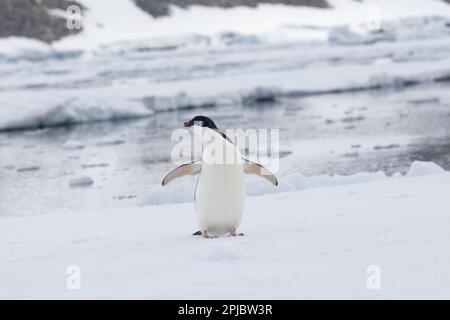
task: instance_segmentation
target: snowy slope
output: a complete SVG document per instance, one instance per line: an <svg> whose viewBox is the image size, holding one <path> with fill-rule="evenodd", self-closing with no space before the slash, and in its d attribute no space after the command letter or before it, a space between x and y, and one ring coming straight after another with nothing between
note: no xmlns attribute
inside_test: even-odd
<svg viewBox="0 0 450 320"><path fill-rule="evenodd" d="M432 164L416 163L406 177L363 183L253 197L248 198L244 220L240 230L247 235L236 238L225 237L209 240L189 235L196 229L194 207L191 203L91 212L59 212L27 218L0 219L0 298L163 298L207 299L230 298L238 299L327 298L360 298L364 299L399 298L450 298L450 258L448 254L450 239L449 199L450 175ZM66 270L71 264L81 267L81 290L68 290ZM381 273L381 290L369 290L366 285L368 277L367 270L370 265L379 266Z"/></svg>
<svg viewBox="0 0 450 320"><path fill-rule="evenodd" d="M398 21L405 18L443 17L450 18L449 5L442 0L417 0L413 2L405 0L390 1L386 0L366 0L362 1L344 0L328 0L332 8L324 9L276 4L264 4L254 8L245 7L223 8L192 6L184 9L172 5L170 16L154 18L134 4L133 0L79 0L86 9L83 12L83 31L79 34L67 37L55 42L50 46L44 44L37 46L34 40L28 41L28 45L20 44L15 52L37 51L41 52L44 45L49 53L53 50L97 50L105 46L120 43L130 43L143 40L157 45L199 41L191 39L202 35L209 44L223 44L222 35L228 33L235 33L244 37L244 41L249 41L249 35L263 42L280 42L304 40L327 40L331 31L336 27L347 26L360 32L368 32L367 27L374 19L383 22ZM22 39L0 39L0 54L11 54L11 46ZM408 21L404 27L400 26L400 33L412 26ZM430 33L435 34L443 33L439 28ZM376 13L374 18L372 11L374 7Z"/></svg>
<svg viewBox="0 0 450 320"><path fill-rule="evenodd" d="M382 20L395 20L407 17L442 16L450 17L449 6L442 1L428 0L409 1L405 0L390 1L386 0L355 1L351 0L336 0L328 1L333 9L322 9L314 8L264 4L256 8L240 7L226 9L196 6L192 6L187 9L172 7L170 16L155 19L140 9L130 0L118 0L113 2L105 0L90 0L81 2L89 9L83 21L85 30L79 35L69 37L55 44L55 48L90 48L119 41L127 41L150 38L174 38L197 34L212 36L225 32L235 32L243 34L263 35L269 40L286 40L290 39L305 40L325 40L327 36L326 28L341 25L357 26L366 23L370 6L379 6ZM121 21L126 21L126 23L117 23ZM299 29L293 27L305 27Z"/></svg>

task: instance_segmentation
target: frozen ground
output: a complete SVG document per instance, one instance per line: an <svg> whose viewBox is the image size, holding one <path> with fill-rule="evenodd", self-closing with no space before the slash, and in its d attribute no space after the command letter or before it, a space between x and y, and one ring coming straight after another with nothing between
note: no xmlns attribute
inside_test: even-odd
<svg viewBox="0 0 450 320"><path fill-rule="evenodd" d="M205 299L228 298L236 299L329 298L391 299L398 298L450 299L450 258L448 252L450 222L448 192L450 188L450 174L432 164L415 163L407 176L362 183L355 179L351 184L261 196L249 197L241 230L246 236L234 238L226 237L208 240L190 235L196 228L193 203L163 205L129 209L102 210L79 212L68 211L33 217L0 219L0 249L1 253L0 298L146 298ZM67 290L67 267L74 264L81 268L81 290ZM367 267L377 265L381 271L381 290L369 290L365 284L368 278Z"/></svg>

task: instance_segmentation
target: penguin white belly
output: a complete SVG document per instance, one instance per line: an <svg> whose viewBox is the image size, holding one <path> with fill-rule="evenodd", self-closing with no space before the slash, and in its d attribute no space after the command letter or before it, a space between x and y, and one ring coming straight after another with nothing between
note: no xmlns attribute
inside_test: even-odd
<svg viewBox="0 0 450 320"><path fill-rule="evenodd" d="M222 164L210 164L203 162L196 190L195 200L199 226L201 230L213 235L220 235L228 233L232 228L237 229L240 224L245 204L245 190L244 171L242 163ZM227 143L226 152L233 152L240 158L240 153L233 145Z"/></svg>

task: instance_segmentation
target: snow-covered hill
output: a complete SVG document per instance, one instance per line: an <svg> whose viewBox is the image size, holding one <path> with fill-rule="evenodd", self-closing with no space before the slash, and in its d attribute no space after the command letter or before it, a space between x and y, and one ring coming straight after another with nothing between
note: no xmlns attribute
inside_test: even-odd
<svg viewBox="0 0 450 320"><path fill-rule="evenodd" d="M349 32L342 34L343 27L358 33L352 37L361 37L360 33L366 34L383 27L382 23L398 21L405 18L441 17L450 18L450 6L441 0L420 0L412 2L405 0L388 1L384 0L366 0L362 1L346 0L330 0L326 2L330 7L308 2L313 7L288 5L284 3L304 3L300 1L268 1L256 6L238 6L234 3L228 7L196 5L196 0L189 6L169 6L170 14L154 18L152 8L145 12L146 5L139 6L132 0L79 0L82 10L82 31L63 37L58 36L50 45L39 44L15 37L0 40L0 53L10 52L12 47L31 50L97 50L105 46L118 43L126 43L145 40L161 46L188 41L202 37L203 41L214 44L223 42L223 35L233 34L240 37L242 41L262 41L277 42L315 40L327 40L331 33L333 40L339 39L343 36L349 36ZM394 33L407 31L423 23L423 21L409 20L395 28ZM435 25L429 33L441 33L443 28ZM58 18L64 17L65 12L57 8ZM371 38L377 39L386 37L372 34Z"/></svg>
<svg viewBox="0 0 450 320"><path fill-rule="evenodd" d="M208 239L189 235L196 229L194 205L190 203L90 212L57 212L41 216L0 219L0 245L1 259L0 282L0 298L60 298L69 299L92 298L217 299L231 298L236 299L356 298L360 299L427 298L450 299L450 257L447 253L450 240L449 200L450 174L432 164L415 163L407 176L369 182L283 193L248 198L241 231L245 233L245 237ZM69 290L67 285L74 269L81 271L80 290ZM380 288L367 286L375 271Z"/></svg>
<svg viewBox="0 0 450 320"><path fill-rule="evenodd" d="M242 6L224 9L215 7L193 6L184 9L179 7L171 6L171 15L155 19L136 6L131 0L123 0L111 2L103 0L81 1L89 9L83 21L85 29L80 35L68 38L56 44L57 48L90 46L120 41L125 41L150 38L164 39L182 37L194 34L199 35L212 36L227 32L256 35L274 41L293 39L300 40L323 40L327 38L329 29L336 26L349 25L354 28L369 24L374 20L390 21L404 18L437 16L450 17L449 5L442 1L428 0L409 1L405 0L390 1L386 0L355 1L351 0L329 0L330 8L318 8L291 6L280 4L261 4L254 8ZM126 20L126 24L117 22ZM373 13L370 8L376 8Z"/></svg>

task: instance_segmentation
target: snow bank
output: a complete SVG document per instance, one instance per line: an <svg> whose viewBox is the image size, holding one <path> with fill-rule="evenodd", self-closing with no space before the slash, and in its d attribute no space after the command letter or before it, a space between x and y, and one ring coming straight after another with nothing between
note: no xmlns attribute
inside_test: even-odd
<svg viewBox="0 0 450 320"><path fill-rule="evenodd" d="M98 51L121 42L129 47L135 42L148 41L144 46L165 47L176 47L190 45L225 46L234 44L271 43L282 43L296 41L325 41L329 39L334 42L343 43L368 43L381 39L379 35L372 34L367 28L367 22L371 21L370 8L376 7L384 24L387 20L386 28L389 34L394 33L397 39L420 36L440 36L445 28L445 24L429 22L423 17L435 17L450 18L449 7L444 1L420 0L412 2L405 0L388 1L384 0L356 1L348 0L328 0L332 8L324 9L273 4L262 4L255 8L244 7L224 8L196 6L186 8L172 7L170 16L166 17L154 18L136 6L132 0L117 0L112 2L105 0L79 0L86 9L83 13L83 30L79 34L67 37L44 49L49 53L53 51L68 52L81 51ZM0 57L12 53L19 55L36 49L36 40L24 41L18 46L11 46L0 40ZM411 29L411 20L401 23L396 22L405 18L416 19ZM421 30L415 30L414 26L420 26ZM127 21L126 25L117 21Z"/></svg>
<svg viewBox="0 0 450 320"><path fill-rule="evenodd" d="M434 174L441 174L445 172L445 170L438 165L434 163L430 162L418 161L414 161L411 166L407 173L407 176L410 177L420 176Z"/></svg>
<svg viewBox="0 0 450 320"><path fill-rule="evenodd" d="M54 48L87 48L122 41L157 38L163 39L184 37L194 34L198 34L210 37L212 43L221 39L221 34L232 33L246 37L245 42L252 42L257 37L266 41L293 40L325 40L327 36L324 28L329 28L340 25L358 26L365 23L368 18L368 8L376 5L379 9L383 20L395 20L406 17L420 17L433 15L450 17L449 7L444 1L416 0L412 6L410 1L404 0L391 1L381 0L362 1L358 2L349 0L330 0L331 9L323 9L272 4L260 4L257 8L237 7L225 9L212 7L192 6L186 9L172 6L171 17L153 18L140 9L130 0L118 0L113 2L104 0L81 1L89 10L85 12L83 23L84 29L82 33L55 43ZM116 21L127 20L126 27Z"/></svg>
<svg viewBox="0 0 450 320"><path fill-rule="evenodd" d="M51 47L43 42L41 41L31 39L15 37L10 37L6 38L0 39L0 61L9 58L14 58L19 60L24 58L31 57L39 57L48 56L51 51Z"/></svg>
<svg viewBox="0 0 450 320"><path fill-rule="evenodd" d="M63 50L55 48L48 44L37 40L27 38L15 37L8 37L6 38L0 38L0 63L13 63L21 61L29 61L33 62L38 61L44 61L54 59L58 59L62 60L81 57L84 49L68 50Z"/></svg>
<svg viewBox="0 0 450 320"><path fill-rule="evenodd" d="M363 26L353 26L347 25L331 28L328 37L328 41L332 43L348 45L371 44L382 41L401 41L419 39L446 37L450 36L450 18L437 17L433 16L406 18L390 21L384 21L380 24L380 28L376 30L369 30Z"/></svg>
<svg viewBox="0 0 450 320"><path fill-rule="evenodd" d="M280 177L278 175L279 185L275 187L258 177L250 175L246 175L247 181L246 180L247 195L254 196L275 193L321 188L358 184L389 179L402 179L406 178L400 173L395 174L390 178L383 172L379 171L374 173L362 172L347 176L339 175L330 176L328 175L323 175L307 177L299 173L293 173ZM194 201L194 197L196 181L197 177L187 177L175 181L165 187L157 186L153 187L149 194L142 203L142 205L157 205L171 203L175 203L190 202ZM429 162L414 161L407 173L405 177L410 177L445 173L445 170L435 163Z"/></svg>
<svg viewBox="0 0 450 320"><path fill-rule="evenodd" d="M5 56L11 56L20 53L25 54L29 53L30 55L48 53L51 47L45 43L41 41L31 39L16 37L8 37L0 40L0 57Z"/></svg>
<svg viewBox="0 0 450 320"><path fill-rule="evenodd" d="M450 256L444 253L449 251L449 204L450 173L425 176L378 180L372 182L313 189L248 198L242 224L239 229L246 236L231 238L204 239L190 234L197 229L194 204L178 204L86 212L59 211L40 216L0 219L0 247L1 257L0 298L118 299L123 298L174 299L450 299ZM71 274L69 266L79 267L81 274L80 290L70 290L66 284ZM373 264L380 270L381 290L375 290L366 284Z"/></svg>
<svg viewBox="0 0 450 320"><path fill-rule="evenodd" d="M143 105L142 101L129 99L122 96L87 96L75 97L76 93L68 95L59 95L56 91L51 96L44 92L43 94L38 92L32 97L29 95L19 95L12 97L14 93L0 97L0 130L11 130L30 129L90 122L110 120L120 120L151 116L154 112Z"/></svg>

